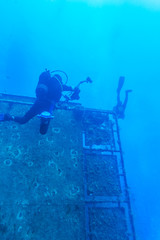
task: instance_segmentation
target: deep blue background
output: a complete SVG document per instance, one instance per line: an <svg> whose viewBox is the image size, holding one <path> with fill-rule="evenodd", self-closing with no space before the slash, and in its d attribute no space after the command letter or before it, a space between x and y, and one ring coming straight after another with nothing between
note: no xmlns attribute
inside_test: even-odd
<svg viewBox="0 0 160 240"><path fill-rule="evenodd" d="M160 240L160 234L160 196L159 185L160 179L159 174L160 164L159 149L160 143L159 139L160 133L159 121L160 117L159 99L160 79L160 5L156 0L145 0L133 1L85 0L81 1L53 0L0 0L0 7L0 84L0 92L11 94L34 96L34 92L38 79L39 74L46 68L53 70L60 69L66 71L69 76L69 84L74 86L89 75L94 81L92 85L88 84L82 86L80 102L87 107L110 110L116 104L116 90L119 76L124 75L126 79L121 96L123 100L126 89L134 89L129 98L125 120L120 120L121 136L128 182L129 183L137 235L137 240Z"/></svg>

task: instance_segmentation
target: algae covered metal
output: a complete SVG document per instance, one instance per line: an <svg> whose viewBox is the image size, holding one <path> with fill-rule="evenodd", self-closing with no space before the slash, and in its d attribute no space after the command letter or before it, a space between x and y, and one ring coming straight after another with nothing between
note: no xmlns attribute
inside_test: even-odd
<svg viewBox="0 0 160 240"><path fill-rule="evenodd" d="M135 235L127 185L119 136L117 120L111 112L83 108L81 105L61 102L56 109L47 134L42 136L39 132L39 119L35 117L28 123L24 125L19 125L14 122L0 122L0 239L7 240L80 240L135 240ZM16 96L1 94L0 99L0 110L15 115L23 115L28 109L33 102L34 98Z"/></svg>

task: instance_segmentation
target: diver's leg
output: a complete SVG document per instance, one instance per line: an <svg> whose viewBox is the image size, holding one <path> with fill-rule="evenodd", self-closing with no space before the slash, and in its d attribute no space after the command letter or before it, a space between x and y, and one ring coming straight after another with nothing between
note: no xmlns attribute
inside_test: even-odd
<svg viewBox="0 0 160 240"><path fill-rule="evenodd" d="M120 76L119 79L117 91L117 94L119 91L119 94L123 86L125 79L125 77L124 76Z"/></svg>
<svg viewBox="0 0 160 240"><path fill-rule="evenodd" d="M120 97L120 92L123 86L125 78L122 76L120 76L118 84L117 93L117 105L120 105L121 104Z"/></svg>
<svg viewBox="0 0 160 240"><path fill-rule="evenodd" d="M13 117L13 121L17 122L21 124L25 124L26 123L34 117L41 112L41 105L39 101L36 101L26 114L22 117L16 116L17 117Z"/></svg>
<svg viewBox="0 0 160 240"><path fill-rule="evenodd" d="M123 105L124 110L125 110L128 100L128 93L133 91L131 90L126 90L125 95L125 99Z"/></svg>
<svg viewBox="0 0 160 240"><path fill-rule="evenodd" d="M21 117L19 116L13 116L9 114L4 114L3 121L13 121L17 122L21 124L25 124L26 123L35 116L39 113L41 112L42 106L41 102L37 100L36 101L25 115Z"/></svg>
<svg viewBox="0 0 160 240"><path fill-rule="evenodd" d="M47 133L51 118L46 119L45 117L41 117L40 129L40 133L43 135ZM46 110L52 115L55 108L56 102L54 101L50 102L49 100L46 105Z"/></svg>

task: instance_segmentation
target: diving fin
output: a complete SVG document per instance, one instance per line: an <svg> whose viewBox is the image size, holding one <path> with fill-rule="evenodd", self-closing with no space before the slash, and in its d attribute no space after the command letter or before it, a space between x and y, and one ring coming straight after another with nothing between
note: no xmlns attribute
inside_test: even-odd
<svg viewBox="0 0 160 240"><path fill-rule="evenodd" d="M1 113L0 116L0 122L3 121L4 121L4 115L6 114Z"/></svg>
<svg viewBox="0 0 160 240"><path fill-rule="evenodd" d="M0 116L0 122L3 121L14 121L14 117L7 113L8 114L5 114L1 113Z"/></svg>
<svg viewBox="0 0 160 240"><path fill-rule="evenodd" d="M118 85L117 92L120 92L123 86L125 79L125 77L124 76L120 76L119 79Z"/></svg>

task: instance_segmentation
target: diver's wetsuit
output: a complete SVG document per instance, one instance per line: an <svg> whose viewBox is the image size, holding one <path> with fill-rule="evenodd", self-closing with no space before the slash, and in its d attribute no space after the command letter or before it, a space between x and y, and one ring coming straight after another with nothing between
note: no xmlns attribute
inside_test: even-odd
<svg viewBox="0 0 160 240"><path fill-rule="evenodd" d="M38 114L40 114L45 111L52 113L55 107L56 101L57 103L60 99L62 95L62 91L73 91L72 87L67 86L62 84L62 80L60 76L55 74L53 77L51 77L49 71L45 71L47 72L44 72L40 75L38 84L36 88L36 95L37 97L35 102L28 112L22 117L16 116L18 117L13 117L10 119L7 120L12 120L21 124L25 124L26 123L31 119Z"/></svg>
<svg viewBox="0 0 160 240"><path fill-rule="evenodd" d="M20 116L13 117L13 121L17 122L21 124L25 124L26 123L31 119L37 115L40 114L45 111L52 113L52 112L54 109L56 102L50 102L49 100L45 99L46 100L36 99L35 103L33 105L29 110L23 117L18 117Z"/></svg>
<svg viewBox="0 0 160 240"><path fill-rule="evenodd" d="M113 109L113 113L114 111L118 119L119 118L124 119L125 117L125 110L127 105L128 99L128 93L133 91L131 90L126 90L125 93L125 99L123 103L122 102L120 99L120 93L124 83L125 78L121 76L119 79L119 81L117 91L117 104Z"/></svg>
<svg viewBox="0 0 160 240"><path fill-rule="evenodd" d="M126 91L125 95L125 99L123 104L120 100L120 96L118 93L117 100L117 104L113 109L113 110L116 114L118 119L119 118L124 119L125 117L125 111L128 100L128 91Z"/></svg>

